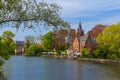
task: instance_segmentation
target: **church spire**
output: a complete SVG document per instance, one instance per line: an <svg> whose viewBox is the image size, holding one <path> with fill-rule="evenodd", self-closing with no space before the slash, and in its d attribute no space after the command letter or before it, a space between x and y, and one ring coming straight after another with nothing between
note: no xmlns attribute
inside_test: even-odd
<svg viewBox="0 0 120 80"><path fill-rule="evenodd" d="M82 26L80 21L79 24L78 28L81 32L82 30Z"/></svg>
<svg viewBox="0 0 120 80"><path fill-rule="evenodd" d="M78 38L79 36L83 36L84 35L84 31L82 30L82 26L80 21L78 26L77 33Z"/></svg>

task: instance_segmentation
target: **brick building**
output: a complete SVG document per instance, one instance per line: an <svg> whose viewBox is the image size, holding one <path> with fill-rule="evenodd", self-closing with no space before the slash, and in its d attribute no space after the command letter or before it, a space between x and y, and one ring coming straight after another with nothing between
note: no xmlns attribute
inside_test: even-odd
<svg viewBox="0 0 120 80"><path fill-rule="evenodd" d="M24 41L16 41L15 44L16 42L15 54L20 54L24 53Z"/></svg>
<svg viewBox="0 0 120 80"><path fill-rule="evenodd" d="M96 44L96 39L95 38L91 38L89 34L84 34L84 30L83 32L81 24L80 22L79 25L75 36L76 36L71 46L67 51L67 54L70 55L76 53L80 53L81 54L82 49L85 47L89 48L91 52L93 51Z"/></svg>

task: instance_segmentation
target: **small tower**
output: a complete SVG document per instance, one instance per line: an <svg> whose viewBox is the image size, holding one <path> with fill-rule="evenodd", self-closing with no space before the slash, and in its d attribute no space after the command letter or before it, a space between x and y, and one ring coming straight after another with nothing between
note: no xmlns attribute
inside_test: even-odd
<svg viewBox="0 0 120 80"><path fill-rule="evenodd" d="M83 36L84 35L84 31L82 30L82 26L80 22L77 30L77 37Z"/></svg>

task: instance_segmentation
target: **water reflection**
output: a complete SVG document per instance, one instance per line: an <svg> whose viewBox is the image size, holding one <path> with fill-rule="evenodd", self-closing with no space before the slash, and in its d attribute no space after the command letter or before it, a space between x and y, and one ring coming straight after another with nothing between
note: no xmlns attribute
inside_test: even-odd
<svg viewBox="0 0 120 80"><path fill-rule="evenodd" d="M100 64L87 62L83 62L75 60L57 59L52 58L36 57L30 57L18 56L14 56L8 61L7 61L4 67L4 74L8 80L120 80L120 65L116 64ZM7 80L6 79L2 79L5 80Z"/></svg>
<svg viewBox="0 0 120 80"><path fill-rule="evenodd" d="M115 63L113 64L104 64L102 65L107 73L108 71L110 75L107 75L110 76L111 79L113 77L114 80L120 80L120 64Z"/></svg>
<svg viewBox="0 0 120 80"><path fill-rule="evenodd" d="M0 72L0 80L7 80L2 72Z"/></svg>
<svg viewBox="0 0 120 80"><path fill-rule="evenodd" d="M120 65L118 64L104 64L90 63L85 63L84 65L83 63L82 72L82 80L120 80Z"/></svg>

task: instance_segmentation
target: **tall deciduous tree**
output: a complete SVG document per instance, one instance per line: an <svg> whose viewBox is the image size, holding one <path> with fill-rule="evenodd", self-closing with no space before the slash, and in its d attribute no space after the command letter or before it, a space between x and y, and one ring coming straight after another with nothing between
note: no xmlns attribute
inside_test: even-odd
<svg viewBox="0 0 120 80"><path fill-rule="evenodd" d="M16 35L11 32L12 31L7 30L2 33L2 38L6 45L9 47L8 50L9 53L13 53L15 48L15 43L13 39L13 37Z"/></svg>
<svg viewBox="0 0 120 80"><path fill-rule="evenodd" d="M9 39L11 39L16 35L11 32L12 31L7 30L3 32L2 35L2 36L4 40Z"/></svg>
<svg viewBox="0 0 120 80"><path fill-rule="evenodd" d="M61 29L59 30L55 30L53 31L54 35L53 37L54 39L54 48L58 50L64 50L71 46L71 45L73 42L75 38L76 32L74 29Z"/></svg>
<svg viewBox="0 0 120 80"><path fill-rule="evenodd" d="M24 47L25 45L25 51L29 48L31 44L36 44L40 45L40 37L36 36L29 35L25 37L25 41L23 42L25 42Z"/></svg>
<svg viewBox="0 0 120 80"><path fill-rule="evenodd" d="M95 38L97 38L100 33L102 33L102 32L106 26L101 24L97 25L96 26L92 28L93 29L89 31L88 34L90 34L90 37Z"/></svg>
<svg viewBox="0 0 120 80"><path fill-rule="evenodd" d="M41 34L42 47L44 50L48 51L52 51L53 49L53 33L51 32L46 33L48 34L42 35Z"/></svg>
<svg viewBox="0 0 120 80"><path fill-rule="evenodd" d="M120 25L118 24L114 24L116 25L111 25L105 28L103 32L97 37L97 42L102 45L106 47L106 49L107 47L109 51L107 52L111 54L109 56L114 54L115 55L119 56L120 58L120 51L119 53L120 47Z"/></svg>
<svg viewBox="0 0 120 80"><path fill-rule="evenodd" d="M9 57L8 52L8 47L5 42L4 43L2 37L0 37L0 66L2 66L4 62L5 59L6 61Z"/></svg>

